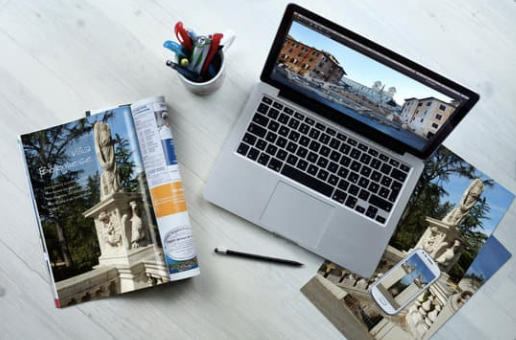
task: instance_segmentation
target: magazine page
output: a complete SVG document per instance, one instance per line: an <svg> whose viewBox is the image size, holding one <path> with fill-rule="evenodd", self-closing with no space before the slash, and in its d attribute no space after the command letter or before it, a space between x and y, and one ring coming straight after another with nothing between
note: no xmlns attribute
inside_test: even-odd
<svg viewBox="0 0 516 340"><path fill-rule="evenodd" d="M367 339L399 340L410 339L429 339L512 255L492 234L494 230L514 199L514 195L487 176L443 146L442 146L426 161L424 171L400 223L372 278L363 278L331 262L324 262L317 273L300 291L350 340ZM414 249L423 249L439 267L441 273L432 284L426 267L402 261ZM400 309L394 313L387 313L376 301L372 294L374 287L381 285L384 300Z"/></svg>
<svg viewBox="0 0 516 340"><path fill-rule="evenodd" d="M29 187L34 203L35 214L50 275L55 284L53 293L57 308L82 302L153 286L170 280L160 240L157 236L157 223L152 212L143 166L130 108L126 106L108 110L65 124L20 136L20 142L29 179Z"/></svg>
<svg viewBox="0 0 516 340"><path fill-rule="evenodd" d="M159 233L164 250L165 259L170 276L170 280L176 280L191 277L199 274L199 268L182 183L174 149L172 130L171 129L166 104L163 97L153 97L138 102L131 105L132 114L137 133L150 192L158 227Z"/></svg>

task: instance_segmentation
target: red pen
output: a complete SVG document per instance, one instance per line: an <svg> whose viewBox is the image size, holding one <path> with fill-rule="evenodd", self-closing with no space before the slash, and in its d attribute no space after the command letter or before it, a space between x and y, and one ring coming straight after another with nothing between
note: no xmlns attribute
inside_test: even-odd
<svg viewBox="0 0 516 340"><path fill-rule="evenodd" d="M211 42L209 50L201 71L201 76L205 73L214 57L220 45L220 42L223 36L223 34L219 33L215 33L211 38Z"/></svg>
<svg viewBox="0 0 516 340"><path fill-rule="evenodd" d="M189 52L191 52L193 47L192 41L187 31L184 27L182 21L178 21L175 26L175 33L178 40L180 44L186 48Z"/></svg>

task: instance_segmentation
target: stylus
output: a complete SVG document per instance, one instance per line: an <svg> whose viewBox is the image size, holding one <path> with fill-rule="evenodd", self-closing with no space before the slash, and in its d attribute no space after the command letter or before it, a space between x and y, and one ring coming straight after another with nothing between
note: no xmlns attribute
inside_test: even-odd
<svg viewBox="0 0 516 340"><path fill-rule="evenodd" d="M303 263L291 260L279 258L260 255L242 252L227 249L222 247L215 248L215 253L221 254L238 257L269 262L288 265L295 266L303 266Z"/></svg>

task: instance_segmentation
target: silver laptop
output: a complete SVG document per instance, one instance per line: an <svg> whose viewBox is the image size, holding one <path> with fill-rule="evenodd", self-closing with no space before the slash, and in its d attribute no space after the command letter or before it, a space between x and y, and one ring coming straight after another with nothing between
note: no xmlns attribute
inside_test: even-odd
<svg viewBox="0 0 516 340"><path fill-rule="evenodd" d="M296 5L288 5L261 75L261 82L256 85L213 170L204 192L207 200L346 268L364 277L372 275L398 223L423 170L424 161L456 126L479 98L477 94L371 41Z"/></svg>

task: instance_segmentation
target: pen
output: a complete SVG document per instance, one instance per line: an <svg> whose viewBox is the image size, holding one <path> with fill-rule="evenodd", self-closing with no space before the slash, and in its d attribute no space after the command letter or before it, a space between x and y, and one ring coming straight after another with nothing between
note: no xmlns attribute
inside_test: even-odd
<svg viewBox="0 0 516 340"><path fill-rule="evenodd" d="M167 60L165 65L175 70L186 78L190 80L195 81L199 80L200 76L195 73L183 67L182 67L170 60Z"/></svg>
<svg viewBox="0 0 516 340"><path fill-rule="evenodd" d="M258 260L275 263L288 265L295 266L303 266L303 264L299 262L291 260L260 255L230 250L222 247L215 248L215 253L221 254L238 257L251 259Z"/></svg>

